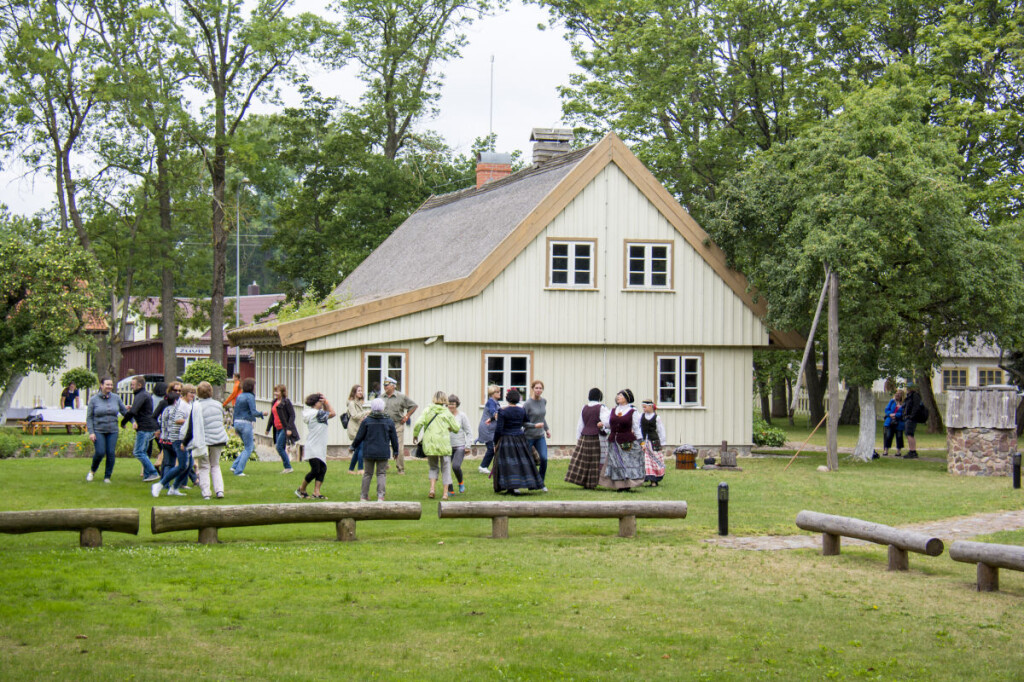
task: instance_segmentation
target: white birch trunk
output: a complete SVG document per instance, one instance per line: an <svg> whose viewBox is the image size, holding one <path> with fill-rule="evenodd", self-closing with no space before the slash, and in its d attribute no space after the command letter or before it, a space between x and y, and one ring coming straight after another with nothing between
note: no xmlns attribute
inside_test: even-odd
<svg viewBox="0 0 1024 682"><path fill-rule="evenodd" d="M853 459L864 461L871 461L874 450L876 431L876 417L874 395L870 385L866 386L858 386L858 395L860 406L859 416L860 420L858 440L852 455Z"/></svg>
<svg viewBox="0 0 1024 682"><path fill-rule="evenodd" d="M5 424L7 413L13 401L13 398L26 375L22 374L14 374L10 379L5 386L2 394L0 394L0 425Z"/></svg>

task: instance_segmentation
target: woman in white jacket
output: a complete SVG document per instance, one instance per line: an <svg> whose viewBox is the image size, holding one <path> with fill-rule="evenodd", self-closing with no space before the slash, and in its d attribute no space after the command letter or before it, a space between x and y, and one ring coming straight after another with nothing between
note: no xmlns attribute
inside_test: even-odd
<svg viewBox="0 0 1024 682"><path fill-rule="evenodd" d="M227 432L224 426L224 413L221 403L212 399L212 385L204 381L197 385L197 400L193 403L190 417L188 421L188 433L182 440L193 455L198 471L199 485L204 499L211 499L211 481L213 492L219 500L224 497L224 483L219 464L219 457L228 440Z"/></svg>

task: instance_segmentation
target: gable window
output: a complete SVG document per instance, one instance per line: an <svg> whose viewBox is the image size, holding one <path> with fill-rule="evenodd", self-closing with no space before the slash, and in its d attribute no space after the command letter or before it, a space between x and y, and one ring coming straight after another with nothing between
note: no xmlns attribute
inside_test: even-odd
<svg viewBox="0 0 1024 682"><path fill-rule="evenodd" d="M510 388L517 388L525 401L527 397L527 390L532 374L532 352L514 352L510 353L490 351L485 351L483 355L484 379L484 391L486 395L486 386L494 384L502 388L502 401ZM488 398L484 394L484 401Z"/></svg>
<svg viewBox="0 0 1024 682"><path fill-rule="evenodd" d="M596 240L558 240L548 238L548 287L559 289L594 289L596 280Z"/></svg>
<svg viewBox="0 0 1024 682"><path fill-rule="evenodd" d="M397 384L396 390L407 394L407 387L406 383L408 351L399 349L395 350L389 349L385 350L372 350L363 352L363 360L364 394L371 399L383 393L383 382L386 377L394 378Z"/></svg>
<svg viewBox="0 0 1024 682"><path fill-rule="evenodd" d="M673 246L672 242L625 242L624 288L646 290L671 290L673 286Z"/></svg>
<svg viewBox="0 0 1024 682"><path fill-rule="evenodd" d="M658 406L672 406L685 407L702 405L702 355L679 355L657 354L655 358L655 366L657 393Z"/></svg>
<svg viewBox="0 0 1024 682"><path fill-rule="evenodd" d="M1003 370L998 368L978 368L978 385L982 387L992 385L999 385L1005 383Z"/></svg>
<svg viewBox="0 0 1024 682"><path fill-rule="evenodd" d="M942 372L943 390L967 387L967 368L944 368Z"/></svg>

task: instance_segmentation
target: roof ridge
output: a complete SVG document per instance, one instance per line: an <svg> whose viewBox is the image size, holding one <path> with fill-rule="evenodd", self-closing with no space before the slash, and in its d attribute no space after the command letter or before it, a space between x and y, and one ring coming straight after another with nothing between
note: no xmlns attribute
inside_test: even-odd
<svg viewBox="0 0 1024 682"><path fill-rule="evenodd" d="M417 211L430 209L498 189L531 176L559 168L569 163L573 163L590 152L594 145L592 144L585 147L562 154L540 164L533 164L503 178L491 181L479 187L473 186L445 194L431 196L421 205Z"/></svg>

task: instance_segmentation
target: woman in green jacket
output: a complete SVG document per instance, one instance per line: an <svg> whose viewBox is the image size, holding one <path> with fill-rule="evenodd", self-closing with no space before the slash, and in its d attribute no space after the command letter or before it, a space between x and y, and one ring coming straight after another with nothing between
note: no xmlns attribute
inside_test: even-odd
<svg viewBox="0 0 1024 682"><path fill-rule="evenodd" d="M443 470L442 500L448 500L448 488L452 483L451 457L452 451L449 433L458 433L459 425L447 407L448 395L443 391L439 391L434 394L433 402L419 418L413 427L413 444L416 446L422 431L423 449L429 464L430 489L428 497L434 499L439 467Z"/></svg>

